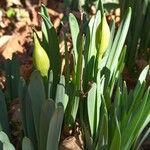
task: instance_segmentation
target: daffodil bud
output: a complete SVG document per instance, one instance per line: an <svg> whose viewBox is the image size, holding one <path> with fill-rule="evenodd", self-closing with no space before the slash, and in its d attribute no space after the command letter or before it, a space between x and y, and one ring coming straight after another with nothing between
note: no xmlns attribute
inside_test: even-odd
<svg viewBox="0 0 150 150"><path fill-rule="evenodd" d="M108 24L106 20L106 18L105 14L104 14L100 23L97 28L96 35L96 40L97 56L98 60L102 60L101 59L106 50L108 46L110 35L110 30Z"/></svg>
<svg viewBox="0 0 150 150"><path fill-rule="evenodd" d="M46 52L42 47L40 44L40 43L36 34L35 32L34 35L34 45L33 58L34 64L36 69L40 71L40 72L43 77L46 76L47 78L48 74L48 71L50 67L50 63L49 58Z"/></svg>

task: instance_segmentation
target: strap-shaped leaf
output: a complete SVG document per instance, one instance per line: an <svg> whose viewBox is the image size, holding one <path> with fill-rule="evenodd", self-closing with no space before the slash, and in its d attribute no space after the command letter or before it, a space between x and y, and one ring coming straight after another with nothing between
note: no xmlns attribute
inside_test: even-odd
<svg viewBox="0 0 150 150"><path fill-rule="evenodd" d="M7 135L2 131L0 131L0 143L1 141L0 148L1 148L3 144L3 150L15 150L14 146L11 144L9 139Z"/></svg>
<svg viewBox="0 0 150 150"><path fill-rule="evenodd" d="M128 123L128 127L127 125L123 131L122 136L122 148L129 149L130 149L136 137L135 138L135 134L138 134L135 132L139 132L135 130L140 127L141 126L139 126L143 116L142 115L145 109L147 101L148 95L150 93L146 93L144 97L143 98L143 99L139 105L138 109L137 110L132 116L129 120L131 121L129 122Z"/></svg>
<svg viewBox="0 0 150 150"><path fill-rule="evenodd" d="M18 90L19 95L20 105L21 116L23 129L25 135L27 135L27 129L26 126L27 128L26 123L26 98L25 100L26 96L27 92L28 92L27 88L28 88L26 84L24 79L22 78L20 78L19 87L19 92Z"/></svg>
<svg viewBox="0 0 150 150"><path fill-rule="evenodd" d="M116 127L114 133L114 134L111 145L110 146L109 150L115 150L113 149L117 150L120 150L121 148L121 136L119 124L117 118L117 114L115 114L115 119Z"/></svg>
<svg viewBox="0 0 150 150"><path fill-rule="evenodd" d="M88 82L92 80L93 80L94 72L94 67L96 55L97 49L96 51L96 47L95 43L96 45L95 39L96 41L96 31L97 27L99 24L101 20L101 14L99 10L96 15L97 16L93 16L90 20L87 28L86 35L85 47L84 54L85 67L84 72L84 77L82 78L84 78L83 82L85 90L87 86L87 84Z"/></svg>
<svg viewBox="0 0 150 150"><path fill-rule="evenodd" d="M41 77L39 72L38 71L34 71L31 76L29 85L28 89L31 100L31 104L33 113L34 121L36 132L37 137L39 140L39 130L40 118L41 108L45 100L46 100L44 87L42 79L42 77Z"/></svg>
<svg viewBox="0 0 150 150"><path fill-rule="evenodd" d="M132 1L128 1L128 3L125 1L124 3L125 7L123 11L122 9L122 13L124 13L124 11L125 11L127 7L131 7L133 11L131 12L133 12L131 20L131 23L129 31L127 38L127 53L126 62L130 69L132 69L134 63L133 63L137 54L138 49L137 46L139 43L140 34L141 36L143 31L144 31L143 24L145 17L144 18L146 9L145 7L147 7L147 3L146 1L148 0L140 0L136 1L134 0Z"/></svg>
<svg viewBox="0 0 150 150"><path fill-rule="evenodd" d="M99 140L95 143L96 149L96 150L103 149L103 148L106 149L108 148L108 114L105 102L104 96L102 94L101 99L102 97L102 102L101 106L100 110L101 108L100 116L99 129L96 136L97 136L97 140Z"/></svg>
<svg viewBox="0 0 150 150"><path fill-rule="evenodd" d="M52 98L53 86L53 71L51 69L49 73L48 86L48 96L47 94L48 99Z"/></svg>
<svg viewBox="0 0 150 150"><path fill-rule="evenodd" d="M69 22L71 33L73 45L73 49L74 55L75 64L77 64L78 55L77 46L77 41L79 33L79 26L77 21L74 15L70 13L69 16Z"/></svg>
<svg viewBox="0 0 150 150"><path fill-rule="evenodd" d="M93 16L90 21L88 25L87 33L89 36L89 41L87 38L87 42L86 45L90 44L89 45L89 49L86 48L85 55L85 57L86 55L85 60L87 59L86 63L87 62L88 63L90 61L91 57L96 56L96 44L95 46L96 42L95 44L96 38L95 40L96 36L96 30L101 21L101 14L99 10L96 15L97 16Z"/></svg>
<svg viewBox="0 0 150 150"><path fill-rule="evenodd" d="M20 64L19 65L19 60L16 55L13 55L12 60L8 59L9 60L6 60L5 64L5 68L7 83L7 91L6 89L8 96L8 100L11 101L18 97L18 88L20 76L19 68Z"/></svg>
<svg viewBox="0 0 150 150"><path fill-rule="evenodd" d="M121 126L126 126L122 124L123 122L123 118L125 118L127 114L128 109L127 105L128 106L127 104L128 100L128 94L126 82L124 82L123 85L121 98L120 103L120 105L121 109L120 107L121 111L121 118L120 116L121 120L120 127L122 129L124 128Z"/></svg>
<svg viewBox="0 0 150 150"><path fill-rule="evenodd" d="M70 72L69 59L69 55L68 51L67 40L66 35L64 32L64 36L65 48L65 82L67 86L69 84L70 76Z"/></svg>
<svg viewBox="0 0 150 150"><path fill-rule="evenodd" d="M54 100L57 83L59 82L59 76L61 68L61 61L59 49L59 43L57 34L49 18L42 14L40 14L44 23L46 27L46 33L48 36L48 42L46 46L47 48L47 53L48 55L50 60L51 68L53 71L53 84L54 82L53 86L53 90L52 97Z"/></svg>
<svg viewBox="0 0 150 150"><path fill-rule="evenodd" d="M92 138L95 132L95 120L96 122L95 118L96 120L95 111L96 107L95 109L96 105L96 83L94 83L93 82L92 87L88 93L87 100L87 104L88 116L90 127Z"/></svg>
<svg viewBox="0 0 150 150"><path fill-rule="evenodd" d="M3 150L15 150L14 146L10 143L9 142L5 142L4 144L3 142Z"/></svg>
<svg viewBox="0 0 150 150"><path fill-rule="evenodd" d="M144 109L140 120L137 129L136 127L136 131L134 133L134 138L137 142L138 138L144 129L150 121L150 108L149 110L150 104L150 88L148 88L143 99L143 101L147 101L147 102ZM147 96L148 93L148 98Z"/></svg>
<svg viewBox="0 0 150 150"><path fill-rule="evenodd" d="M50 99L51 100L46 100L42 106L40 120L40 127L39 131L40 129L39 134L40 138L39 145L39 149L41 150L45 150L46 148L48 133L48 132L50 121L51 120L55 110L55 103L54 101Z"/></svg>
<svg viewBox="0 0 150 150"><path fill-rule="evenodd" d="M0 140L2 143L6 142L10 142L9 138L8 138L7 134L2 131L0 131Z"/></svg>
<svg viewBox="0 0 150 150"><path fill-rule="evenodd" d="M58 150L59 143L61 131L63 120L64 114L64 110L62 105L58 105L58 107L56 108L54 113L50 122L48 133L47 143L47 147L46 150Z"/></svg>
<svg viewBox="0 0 150 150"><path fill-rule="evenodd" d="M25 116L25 118L22 118L26 121L24 122L23 122L26 129L25 136L27 136L29 139L30 137L30 139L34 145L37 145L37 138L35 126L34 119L33 111L32 110L32 106L31 99L29 95L29 93L27 90L25 98L23 100L22 104L24 109L22 109L23 112Z"/></svg>
<svg viewBox="0 0 150 150"><path fill-rule="evenodd" d="M3 150L3 144L0 140L0 150Z"/></svg>
<svg viewBox="0 0 150 150"><path fill-rule="evenodd" d="M99 123L100 115L101 101L102 101L101 96L103 95L104 89L105 78L103 75L100 79L100 72L99 70L97 77L97 84L96 97L97 101L96 108L96 112L95 116L96 120L96 134L98 131Z"/></svg>
<svg viewBox="0 0 150 150"><path fill-rule="evenodd" d="M34 150L34 147L32 142L29 138L25 137L24 136L22 143L22 150Z"/></svg>
<svg viewBox="0 0 150 150"><path fill-rule="evenodd" d="M60 81L58 85L57 84L56 98L55 97L56 106L58 103L62 103L64 107L64 111L66 109L68 102L69 97L68 96L66 93L65 86L65 78L62 74L62 76L60 76Z"/></svg>
<svg viewBox="0 0 150 150"><path fill-rule="evenodd" d="M0 89L0 123L2 130L10 136L9 128L8 119L7 108L4 95Z"/></svg>
<svg viewBox="0 0 150 150"><path fill-rule="evenodd" d="M13 99L18 97L18 89L19 85L20 73L20 69L19 71L20 65L18 56L14 55L13 56L11 62L11 90L12 94L11 92L12 96L12 101Z"/></svg>
<svg viewBox="0 0 150 150"><path fill-rule="evenodd" d="M144 79L145 80L149 70L149 65L145 67L141 73L139 79L137 79L141 82L139 83L143 83Z"/></svg>
<svg viewBox="0 0 150 150"><path fill-rule="evenodd" d="M46 25L44 21L42 19L42 26L41 24L42 28L42 41L44 49L47 51L48 54L48 34ZM41 6L41 13L42 15L47 17L49 20L50 21L49 15L47 9L43 3Z"/></svg>
<svg viewBox="0 0 150 150"><path fill-rule="evenodd" d="M122 49L124 44L125 40L128 30L130 22L131 16L131 8L129 8L125 15L123 20L122 21L120 26L115 37L112 47L111 52L108 58L106 66L110 69L111 75L113 74L114 70L115 69L117 64L118 64L118 60L120 56L121 52Z"/></svg>
<svg viewBox="0 0 150 150"><path fill-rule="evenodd" d="M135 143L138 144L133 146L137 146L132 148L134 149L140 149L141 146L148 136L149 136L150 132L150 127L144 134L140 140L140 142L139 143L135 142ZM138 141L138 140L137 139L137 141Z"/></svg>

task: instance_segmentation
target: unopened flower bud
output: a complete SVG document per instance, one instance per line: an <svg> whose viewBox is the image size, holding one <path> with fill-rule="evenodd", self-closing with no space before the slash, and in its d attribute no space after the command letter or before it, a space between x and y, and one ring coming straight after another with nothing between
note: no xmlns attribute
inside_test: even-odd
<svg viewBox="0 0 150 150"><path fill-rule="evenodd" d="M46 52L40 44L40 43L36 34L35 32L34 34L34 45L33 58L34 64L36 69L40 71L40 72L43 77L46 76L47 78L48 74L48 71L50 67L50 63L49 58Z"/></svg>
<svg viewBox="0 0 150 150"><path fill-rule="evenodd" d="M97 28L96 35L96 40L97 56L100 61L107 48L109 43L110 34L110 30L108 24L106 20L105 14L104 14L100 23Z"/></svg>

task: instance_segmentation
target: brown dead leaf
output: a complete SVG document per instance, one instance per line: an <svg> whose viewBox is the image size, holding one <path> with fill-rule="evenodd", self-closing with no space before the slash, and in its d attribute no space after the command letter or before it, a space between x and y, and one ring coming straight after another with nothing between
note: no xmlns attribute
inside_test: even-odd
<svg viewBox="0 0 150 150"><path fill-rule="evenodd" d="M29 7L30 18L32 22L32 26L33 25L37 27L39 27L41 23L40 22L40 17L38 13L39 11L40 13L40 9L38 5L34 5L34 6Z"/></svg>
<svg viewBox="0 0 150 150"><path fill-rule="evenodd" d="M69 137L63 141L61 145L60 146L60 150L82 150L82 148L80 147L76 138L72 136Z"/></svg>
<svg viewBox="0 0 150 150"><path fill-rule="evenodd" d="M7 7L13 6L14 5L21 6L22 5L20 1L21 0L7 0Z"/></svg>
<svg viewBox="0 0 150 150"><path fill-rule="evenodd" d="M30 31L31 33L31 28L28 26L22 26L24 27L20 27L18 30L18 32L16 32L12 35L4 49L1 50L3 51L2 54L5 59L10 59L12 58L12 54L17 52L22 53L24 52L24 48L23 46L26 41L26 37L28 37L29 33Z"/></svg>
<svg viewBox="0 0 150 150"><path fill-rule="evenodd" d="M4 49L5 49L7 44L11 38L13 36L5 35L1 37L0 38L0 53L2 53Z"/></svg>
<svg viewBox="0 0 150 150"><path fill-rule="evenodd" d="M61 137L60 150L82 150L84 149L84 145L83 141L82 136L81 128L78 122L76 122L74 129L68 126L65 127L62 132Z"/></svg>

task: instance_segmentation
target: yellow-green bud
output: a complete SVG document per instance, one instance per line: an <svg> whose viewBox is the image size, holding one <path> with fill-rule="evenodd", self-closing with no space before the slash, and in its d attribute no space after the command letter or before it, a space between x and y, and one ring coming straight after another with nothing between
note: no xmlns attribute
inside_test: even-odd
<svg viewBox="0 0 150 150"><path fill-rule="evenodd" d="M50 67L50 62L47 54L45 50L44 50L40 44L40 43L36 34L35 32L34 35L34 45L33 58L34 64L36 69L40 71L40 72L43 77L46 76L47 78L48 74L48 71Z"/></svg>
<svg viewBox="0 0 150 150"><path fill-rule="evenodd" d="M96 43L97 53L97 57L100 61L102 57L106 50L108 46L110 35L110 30L108 24L106 20L105 14L104 14L100 23L97 28L96 33Z"/></svg>

